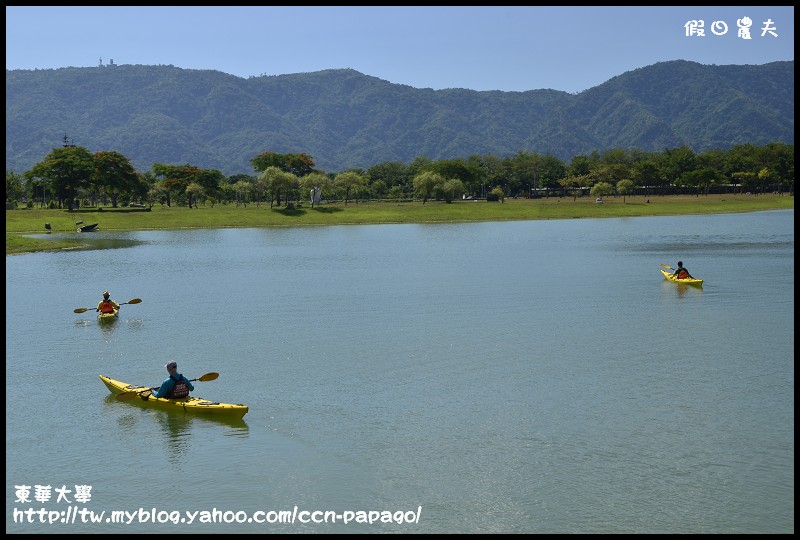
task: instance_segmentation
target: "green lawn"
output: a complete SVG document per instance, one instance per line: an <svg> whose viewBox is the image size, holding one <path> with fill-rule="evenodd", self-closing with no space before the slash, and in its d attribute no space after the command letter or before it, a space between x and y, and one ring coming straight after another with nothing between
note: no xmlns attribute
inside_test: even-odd
<svg viewBox="0 0 800 540"><path fill-rule="evenodd" d="M292 210L262 204L201 206L197 208L155 206L150 210L138 208L84 208L78 211L39 209L6 210L6 254L84 247L91 241L91 233L76 233L78 221L88 224L97 223L101 231L127 231L131 230L242 227L285 227L393 223L431 223L590 218L696 214L736 213L780 209L793 209L794 197L789 195L727 195L606 197L603 204L596 204L594 198L507 199L503 202L460 200L447 204L441 201L407 201L335 202L313 207L306 203ZM29 238L23 235L46 233L45 223L49 224L52 233L75 233L75 237L57 240Z"/></svg>

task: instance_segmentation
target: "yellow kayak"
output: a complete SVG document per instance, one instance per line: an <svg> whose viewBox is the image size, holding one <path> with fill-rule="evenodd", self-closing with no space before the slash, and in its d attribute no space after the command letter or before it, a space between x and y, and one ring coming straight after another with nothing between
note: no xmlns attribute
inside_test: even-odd
<svg viewBox="0 0 800 540"><path fill-rule="evenodd" d="M249 410L247 405L222 403L191 396L177 399L156 398L151 395L150 388L126 383L103 375L98 375L112 394L118 394L132 392L140 394L129 401L130 403L172 411L183 411L187 413L223 415L227 417L242 418Z"/></svg>
<svg viewBox="0 0 800 540"><path fill-rule="evenodd" d="M106 313L100 312L97 316L98 322L103 323L116 321L118 319L119 309L114 309L114 311L110 313Z"/></svg>
<svg viewBox="0 0 800 540"><path fill-rule="evenodd" d="M693 278L686 278L680 279L674 276L673 272L668 272L662 269L661 271L665 278L670 281L677 283L683 283L698 286L702 286L704 280Z"/></svg>

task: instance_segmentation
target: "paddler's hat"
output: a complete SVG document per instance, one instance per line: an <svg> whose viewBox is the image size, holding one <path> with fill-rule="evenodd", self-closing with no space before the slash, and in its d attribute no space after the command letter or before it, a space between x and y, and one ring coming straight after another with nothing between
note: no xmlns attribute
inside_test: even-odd
<svg viewBox="0 0 800 540"><path fill-rule="evenodd" d="M168 369L177 369L177 363L174 361L170 361L164 366Z"/></svg>
<svg viewBox="0 0 800 540"><path fill-rule="evenodd" d="M101 294L105 297L109 297L110 295L111 294L107 291L105 291Z"/></svg>

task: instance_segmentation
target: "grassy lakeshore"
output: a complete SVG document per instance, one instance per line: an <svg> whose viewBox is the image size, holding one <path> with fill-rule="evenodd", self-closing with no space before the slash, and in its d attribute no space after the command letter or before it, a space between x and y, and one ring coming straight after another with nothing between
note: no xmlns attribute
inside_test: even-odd
<svg viewBox="0 0 800 540"><path fill-rule="evenodd" d="M307 203L291 210L262 204L201 206L197 208L154 206L151 211L139 208L84 208L76 211L41 209L6 210L6 254L91 247L92 234L76 232L78 221L88 224L98 223L101 231L166 230L198 228L252 227L257 228L397 223L441 223L651 216L672 215L735 213L794 208L794 196L769 194L763 195L723 194L719 195L634 196L606 198L603 204L596 204L594 198L506 199L503 203L480 200L457 200L450 204L439 201L384 201L327 203L313 208ZM46 233L45 223L49 223L51 233L73 233L69 236L60 234L58 238L32 238L25 235Z"/></svg>

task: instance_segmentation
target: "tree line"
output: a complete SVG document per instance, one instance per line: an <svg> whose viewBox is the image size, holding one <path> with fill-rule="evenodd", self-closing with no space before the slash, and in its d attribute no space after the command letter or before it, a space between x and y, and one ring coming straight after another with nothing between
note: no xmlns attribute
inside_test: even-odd
<svg viewBox="0 0 800 540"><path fill-rule="evenodd" d="M794 146L778 142L760 146L741 144L726 150L713 150L696 153L686 146L655 152L617 149L574 156L568 164L554 155L519 151L514 156L472 155L466 158L435 160L420 156L409 163L383 162L366 169L357 168L332 174L315 168L313 157L306 153L287 154L265 151L250 160L254 173L227 176L215 169L204 169L191 164L177 165L154 163L148 171L137 172L125 155L114 151L93 152L66 142L63 147L53 149L45 158L23 173L6 170L6 205L73 209L77 207L142 205L151 208L156 204L196 207L200 204L265 204L290 207L310 199L312 207L321 200L351 202L376 199L452 202L461 198L484 198L501 201L508 197L587 196L690 193L698 195L714 192L794 193Z"/></svg>

